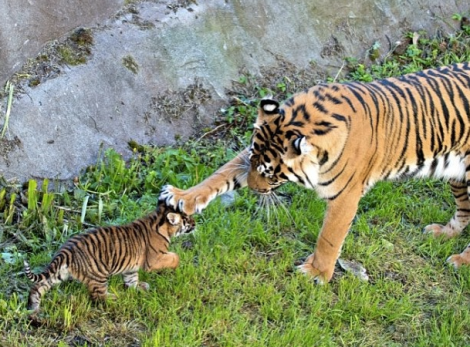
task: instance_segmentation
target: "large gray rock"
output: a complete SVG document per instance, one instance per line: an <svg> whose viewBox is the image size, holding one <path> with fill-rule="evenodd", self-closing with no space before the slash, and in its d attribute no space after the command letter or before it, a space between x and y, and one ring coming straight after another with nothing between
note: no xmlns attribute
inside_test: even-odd
<svg viewBox="0 0 470 347"><path fill-rule="evenodd" d="M81 168L95 161L100 145L111 146L126 154L127 141L132 139L140 143L173 144L176 138L187 139L198 127L210 124L217 110L225 100L225 89L237 78L242 67L255 74L270 68L275 69L281 59L303 69L315 61L316 70L338 72L345 57L359 57L376 42L381 42L383 55L387 53L389 45L402 37L404 32L425 29L432 34L439 30L454 30L438 18L449 18L453 13L462 11L455 2L394 0L353 2L348 1L307 0L292 2L287 6L284 2L259 0L245 1L205 0L180 2L143 1L125 9L92 30L93 42L92 53L86 64L67 67L62 65L59 77L42 80L38 86L30 87L23 83L24 92L15 98L6 138L0 140L0 173L9 179L25 180L30 177L67 179L77 174Z"/></svg>

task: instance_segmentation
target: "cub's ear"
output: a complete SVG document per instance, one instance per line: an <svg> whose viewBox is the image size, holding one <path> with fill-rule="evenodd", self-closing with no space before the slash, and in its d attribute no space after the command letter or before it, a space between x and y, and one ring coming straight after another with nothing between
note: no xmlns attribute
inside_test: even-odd
<svg viewBox="0 0 470 347"><path fill-rule="evenodd" d="M269 116L280 113L279 112L279 104L277 101L269 99L262 99L259 106L258 112L258 116L255 124L255 128L260 126L264 124L265 122L269 122L270 118Z"/></svg>
<svg viewBox="0 0 470 347"><path fill-rule="evenodd" d="M306 154L310 152L312 150L312 146L308 143L306 137L304 136L300 136L294 140L292 144L293 146L294 152L298 155Z"/></svg>
<svg viewBox="0 0 470 347"><path fill-rule="evenodd" d="M168 213L167 215L167 219L168 221L171 225L175 225L179 224L181 220L181 216L179 214L175 213Z"/></svg>
<svg viewBox="0 0 470 347"><path fill-rule="evenodd" d="M260 103L260 112L261 110L266 114L275 114L279 113L279 104L277 101L269 99L262 99Z"/></svg>

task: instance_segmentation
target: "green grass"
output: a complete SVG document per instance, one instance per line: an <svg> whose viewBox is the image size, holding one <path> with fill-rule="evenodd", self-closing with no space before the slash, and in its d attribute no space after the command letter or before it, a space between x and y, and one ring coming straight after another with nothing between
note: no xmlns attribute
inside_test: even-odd
<svg viewBox="0 0 470 347"><path fill-rule="evenodd" d="M120 277L111 278L110 290L118 296L117 301L94 305L90 302L85 287L71 281L53 289L43 299L41 315L42 324L35 326L28 320L25 307L30 284L22 272L22 259L27 256L34 270L41 269L65 240L72 235L94 225L119 224L130 221L154 209L161 185L169 183L185 189L201 181L248 143L251 124L256 113L253 101L270 92L281 100L302 87L294 76L282 76L266 83L245 74L234 88L236 97L219 115L218 124L220 132L207 134L180 148L155 148L132 145L135 150L133 158L127 162L113 150L103 150L99 161L77 178L71 188L49 192L50 182L38 183L31 181L22 187L0 182L0 346L463 346L470 345L470 266L455 270L444 263L447 257L462 250L469 241L467 232L457 239L445 240L422 234L421 229L431 222L446 222L453 214L454 202L446 183L430 180L379 183L361 201L358 214L344 245L341 258L361 262L367 270L370 280L366 283L337 267L332 283L318 287L294 268L312 252L322 222L325 205L311 192L290 183L281 190L292 199L285 202L288 212L281 208L266 210L260 209L256 197L247 190L240 190L229 208L216 199L197 219L197 233L174 239L170 248L181 256L179 269L157 273L141 273L141 278L151 284L150 292L124 291ZM389 56L379 64L368 66L363 62L349 60L349 74L340 79L370 80L460 60L470 60L468 30L464 29L449 37L429 38L422 33L416 45L410 44L403 54ZM453 49L438 50L445 46Z"/></svg>

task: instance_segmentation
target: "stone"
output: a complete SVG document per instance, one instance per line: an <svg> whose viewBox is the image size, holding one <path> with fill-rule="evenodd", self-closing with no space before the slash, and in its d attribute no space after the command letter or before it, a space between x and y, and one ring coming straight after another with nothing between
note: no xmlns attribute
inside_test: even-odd
<svg viewBox="0 0 470 347"><path fill-rule="evenodd" d="M140 144L169 145L184 141L212 124L218 109L227 104L226 90L239 78L241 68L262 78L280 69L280 61L302 69L312 67L320 74L333 76L341 70L345 57L361 57L373 44L382 47L382 55L407 32L424 29L433 34L440 30L454 31L441 18L449 18L459 10L454 3L433 0L406 2L400 0L351 2L347 0L328 1L324 0L291 2L288 6L281 2L256 0L154 1L128 1L117 14L110 15L122 1L82 2L78 9L75 1L51 0L43 8L31 1L25 6L12 0L0 0L0 4L9 11L0 11L0 38L2 66L0 76L3 81L8 76L17 86L6 134L0 141L0 176L21 182L30 178L68 180L96 161L101 146L114 148L125 156L129 156L128 141L133 140ZM19 67L19 61L33 57L44 42L62 37L59 41L44 46L45 53L32 62L37 65ZM23 79L10 75L22 69L39 74ZM90 33L91 43L82 45L76 35ZM4 122L6 99L0 101L0 127ZM76 46L87 55L83 60L73 59Z"/></svg>

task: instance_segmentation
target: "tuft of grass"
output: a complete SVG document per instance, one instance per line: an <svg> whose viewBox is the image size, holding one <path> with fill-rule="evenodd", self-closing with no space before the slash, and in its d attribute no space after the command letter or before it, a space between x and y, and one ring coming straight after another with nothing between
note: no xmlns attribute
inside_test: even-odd
<svg viewBox="0 0 470 347"><path fill-rule="evenodd" d="M209 130L196 140L177 148L155 148L130 142L135 154L127 161L113 149L103 149L96 164L88 168L66 188L58 191L58 182L32 180L22 186L0 181L0 330L9 334L0 334L0 345L5 346L325 346L464 346L470 344L470 266L454 271L445 264L446 257L463 249L468 241L463 237L450 240L435 238L421 233L422 227L433 222L445 222L453 215L454 201L444 182L430 180L380 183L361 200L359 211L343 248L342 258L360 262L367 270L370 280L365 283L337 267L332 283L318 287L294 269L312 252L322 223L325 205L310 192L295 185L282 187L284 207L261 208L255 196L246 190L238 191L230 208L217 199L197 219L197 232L172 240L171 249L181 255L180 267L174 271L139 274L152 288L147 292L123 289L121 277L111 277L109 290L118 296L118 300L95 305L90 302L85 287L75 282L64 283L48 292L43 301L40 324L34 326L28 319L25 307L30 284L22 272L22 260L27 257L34 271L38 271L49 262L53 253L71 235L98 224L122 224L155 209L159 189L167 183L186 188L198 183L248 144L258 100L269 93L283 100L301 88L301 83L316 83L313 79L301 81L308 73L302 71L292 75L270 75L263 81L245 73L234 85L231 102L218 114L216 131ZM404 45L380 58L374 50L375 63L350 59L335 79L364 81L391 76L456 61L468 60L470 33L464 24L463 29L449 36L429 37L424 33L411 33L403 39Z"/></svg>

